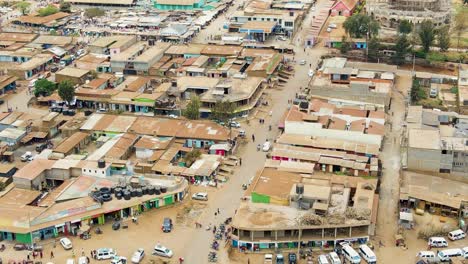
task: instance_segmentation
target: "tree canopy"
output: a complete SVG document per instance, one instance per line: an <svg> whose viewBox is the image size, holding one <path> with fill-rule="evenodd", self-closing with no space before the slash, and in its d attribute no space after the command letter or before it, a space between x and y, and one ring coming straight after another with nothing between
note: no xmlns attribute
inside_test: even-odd
<svg viewBox="0 0 468 264"><path fill-rule="evenodd" d="M36 81L34 85L34 94L36 97L43 96L47 96L53 93L56 89L56 84L46 79L40 79Z"/></svg>
<svg viewBox="0 0 468 264"><path fill-rule="evenodd" d="M226 124L233 118L236 108L236 104L232 102L227 100L222 100L224 101L217 101L212 109L211 116L212 118L220 121L225 123Z"/></svg>
<svg viewBox="0 0 468 264"><path fill-rule="evenodd" d="M21 12L24 15L28 13L29 13L29 9L31 5L32 4L28 2L23 0L24 1L19 2L15 5Z"/></svg>
<svg viewBox="0 0 468 264"><path fill-rule="evenodd" d="M190 101L187 105L185 110L184 110L182 114L187 118L192 120L196 120L200 118L200 110L201 104L199 99L198 96L192 96Z"/></svg>
<svg viewBox="0 0 468 264"><path fill-rule="evenodd" d="M340 47L340 51L342 54L346 54L348 52L352 49L352 45L347 39L345 36L342 36L341 46Z"/></svg>
<svg viewBox="0 0 468 264"><path fill-rule="evenodd" d="M89 18L91 18L103 16L105 15L105 11L103 9L97 8L89 8L85 10L85 16Z"/></svg>
<svg viewBox="0 0 468 264"><path fill-rule="evenodd" d="M405 20L401 20L398 26L398 32L401 34L407 34L411 33L413 28L413 24L408 20L404 19Z"/></svg>
<svg viewBox="0 0 468 264"><path fill-rule="evenodd" d="M60 2L60 10L61 12L65 12L70 13L71 11L71 4L69 2L65 2L64 1Z"/></svg>
<svg viewBox="0 0 468 264"><path fill-rule="evenodd" d="M428 53L435 39L435 28L431 20L424 20L420 25L420 27L418 33L419 38L422 46L422 49L424 53Z"/></svg>
<svg viewBox="0 0 468 264"><path fill-rule="evenodd" d="M463 34L466 30L468 27L468 7L464 6L460 6L462 7L458 7L454 18L454 32L456 33L457 37L457 49L459 48L460 40ZM465 3L466 5L466 0Z"/></svg>
<svg viewBox="0 0 468 264"><path fill-rule="evenodd" d="M359 13L347 18L343 25L347 33L352 37L356 38L360 38L365 37L368 33L370 38L377 36L379 31L380 27L379 23L369 16L361 13Z"/></svg>
<svg viewBox="0 0 468 264"><path fill-rule="evenodd" d="M56 13L59 12L59 9L53 5L49 5L45 7L38 10L38 15L42 17L48 16Z"/></svg>
<svg viewBox="0 0 468 264"><path fill-rule="evenodd" d="M444 52L448 50L450 46L450 27L451 26L447 25L437 29L437 43L440 50Z"/></svg>
<svg viewBox="0 0 468 264"><path fill-rule="evenodd" d="M378 53L381 45L378 38L373 38L369 40L368 45L368 49L367 54L368 60L373 61L377 61L379 56L379 54Z"/></svg>
<svg viewBox="0 0 468 264"><path fill-rule="evenodd" d="M75 95L75 91L74 84L70 81L66 80L61 82L58 84L58 95L65 101L70 105L70 104L73 99Z"/></svg>
<svg viewBox="0 0 468 264"><path fill-rule="evenodd" d="M407 54L410 50L411 45L406 35L404 34L403 34L399 36L397 41L395 45L395 54L393 54L391 58L392 62L398 65L400 65L404 64L405 60Z"/></svg>

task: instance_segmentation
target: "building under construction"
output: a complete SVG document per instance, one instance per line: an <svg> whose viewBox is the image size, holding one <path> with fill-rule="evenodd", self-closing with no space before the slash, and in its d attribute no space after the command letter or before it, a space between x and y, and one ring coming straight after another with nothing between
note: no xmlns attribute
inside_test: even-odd
<svg viewBox="0 0 468 264"><path fill-rule="evenodd" d="M433 21L435 26L440 26L450 23L450 19L451 9L450 0L369 0L367 4L367 12L377 20L380 22L383 27L396 28L401 20L408 20L416 25L427 19Z"/></svg>

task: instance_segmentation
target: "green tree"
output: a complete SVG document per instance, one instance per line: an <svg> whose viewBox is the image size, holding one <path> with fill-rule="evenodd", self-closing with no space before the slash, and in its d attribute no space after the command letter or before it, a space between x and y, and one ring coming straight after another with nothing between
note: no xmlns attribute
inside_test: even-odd
<svg viewBox="0 0 468 264"><path fill-rule="evenodd" d="M56 13L59 12L59 9L56 7L52 5L48 5L47 7L42 8L38 10L38 15L42 17L48 16Z"/></svg>
<svg viewBox="0 0 468 264"><path fill-rule="evenodd" d="M435 28L431 20L424 20L420 25L420 27L418 33L419 39L421 43L423 52L428 53L435 39Z"/></svg>
<svg viewBox="0 0 468 264"><path fill-rule="evenodd" d="M401 20L398 26L398 32L401 34L407 34L411 33L413 28L413 24L408 20L404 19L405 20Z"/></svg>
<svg viewBox="0 0 468 264"><path fill-rule="evenodd" d="M85 16L89 18L91 18L103 16L105 15L105 11L103 9L97 8L89 8L85 10Z"/></svg>
<svg viewBox="0 0 468 264"><path fill-rule="evenodd" d="M75 91L74 84L70 81L67 80L60 82L58 86L58 95L65 101L70 105L75 95Z"/></svg>
<svg viewBox="0 0 468 264"><path fill-rule="evenodd" d="M410 50L411 45L406 35L404 34L399 36L397 41L395 45L395 53L391 58L391 59L394 64L400 65L404 64L406 55Z"/></svg>
<svg viewBox="0 0 468 264"><path fill-rule="evenodd" d="M376 61L378 60L380 47L381 45L378 38L373 38L369 40L367 44L368 45L367 50L367 54L368 60L372 61Z"/></svg>
<svg viewBox="0 0 468 264"><path fill-rule="evenodd" d="M229 123L234 116L237 107L235 103L232 102L227 100L222 100L224 101L217 101L212 109L211 114L211 118L214 119L218 120L224 123L225 124L229 124Z"/></svg>
<svg viewBox="0 0 468 264"><path fill-rule="evenodd" d="M190 101L187 105L185 110L184 110L182 114L189 119L194 120L196 120L200 118L200 111L201 103L198 97L199 96L192 96Z"/></svg>
<svg viewBox="0 0 468 264"><path fill-rule="evenodd" d="M201 155L202 154L200 150L196 149L193 150L189 152L185 155L184 160L186 162L186 166L189 167L198 159Z"/></svg>
<svg viewBox="0 0 468 264"><path fill-rule="evenodd" d="M412 103L416 103L420 100L428 98L427 97L423 89L422 89L418 80L414 79L412 85L410 93Z"/></svg>
<svg viewBox="0 0 468 264"><path fill-rule="evenodd" d="M29 11L31 4L29 2L25 1L21 1L16 4L16 7L20 10L23 15L26 15L30 10Z"/></svg>
<svg viewBox="0 0 468 264"><path fill-rule="evenodd" d="M60 10L61 12L65 12L70 13L71 11L71 4L68 2L61 1L60 4Z"/></svg>
<svg viewBox="0 0 468 264"><path fill-rule="evenodd" d="M380 27L379 23L369 16L365 14L359 13L351 16L347 18L343 25L345 29L346 33L355 38L362 38L368 34L370 38L377 36L379 31Z"/></svg>
<svg viewBox="0 0 468 264"><path fill-rule="evenodd" d="M454 18L454 31L457 37L457 51L459 48L460 44L460 40L465 31L467 30L468 26L468 7L464 6L460 6L462 7L458 7Z"/></svg>
<svg viewBox="0 0 468 264"><path fill-rule="evenodd" d="M450 46L450 27L451 26L447 25L437 29L437 40L438 46L440 49L440 50L444 52L448 50Z"/></svg>
<svg viewBox="0 0 468 264"><path fill-rule="evenodd" d="M0 192L4 190L6 186L5 184L6 183L2 181L1 183L0 181Z"/></svg>
<svg viewBox="0 0 468 264"><path fill-rule="evenodd" d="M349 52L352 48L352 46L351 42L349 42L345 36L342 36L342 39L340 49L341 54L345 54Z"/></svg>
<svg viewBox="0 0 468 264"><path fill-rule="evenodd" d="M89 74L90 78L92 79L96 79L98 76L98 74L96 70L91 70Z"/></svg>
<svg viewBox="0 0 468 264"><path fill-rule="evenodd" d="M56 84L46 79L40 79L36 81L34 85L34 94L36 97L43 96L47 96L51 94L52 94L52 92L56 90Z"/></svg>

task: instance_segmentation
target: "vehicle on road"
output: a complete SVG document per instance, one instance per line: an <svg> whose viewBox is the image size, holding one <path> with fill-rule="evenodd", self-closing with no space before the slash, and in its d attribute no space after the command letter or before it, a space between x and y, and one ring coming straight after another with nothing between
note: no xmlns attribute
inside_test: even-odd
<svg viewBox="0 0 468 264"><path fill-rule="evenodd" d="M22 162L30 161L30 160L32 157L32 153L29 151L26 152L20 157Z"/></svg>
<svg viewBox="0 0 468 264"><path fill-rule="evenodd" d="M431 247L438 247L436 248L443 247L447 247L448 245L447 241L442 237L430 237L428 241L428 245Z"/></svg>
<svg viewBox="0 0 468 264"><path fill-rule="evenodd" d="M297 257L296 253L290 253L289 252L288 257L289 264L297 264Z"/></svg>
<svg viewBox="0 0 468 264"><path fill-rule="evenodd" d="M229 123L230 127L239 128L241 127L240 123L239 123L235 121L232 121Z"/></svg>
<svg viewBox="0 0 468 264"><path fill-rule="evenodd" d="M456 230L455 230L448 233L448 235L449 239L453 241L458 240L464 239L466 236L465 232L464 232L460 229Z"/></svg>
<svg viewBox="0 0 468 264"><path fill-rule="evenodd" d="M48 144L46 143L40 143L42 144L38 144L35 149L36 151L40 153L41 152L48 147Z"/></svg>
<svg viewBox="0 0 468 264"><path fill-rule="evenodd" d="M100 248L96 250L96 257L94 257L98 260L110 259L115 257L116 255L116 253L114 249L110 248Z"/></svg>
<svg viewBox="0 0 468 264"><path fill-rule="evenodd" d="M330 252L328 255L331 264L341 264L341 261L336 252Z"/></svg>
<svg viewBox="0 0 468 264"><path fill-rule="evenodd" d="M108 112L108 110L104 108L100 108L95 112L98 113L104 113Z"/></svg>
<svg viewBox="0 0 468 264"><path fill-rule="evenodd" d="M305 65L306 64L306 60L302 59L304 60L302 60L298 63L301 65Z"/></svg>
<svg viewBox="0 0 468 264"><path fill-rule="evenodd" d="M276 264L284 264L284 258L283 254L277 254L276 257Z"/></svg>
<svg viewBox="0 0 468 264"><path fill-rule="evenodd" d="M267 141L263 143L262 149L264 152L268 152L269 151L271 147L271 143L268 141Z"/></svg>
<svg viewBox="0 0 468 264"><path fill-rule="evenodd" d="M124 257L120 256L116 256L111 260L111 264L125 264L127 263L127 259Z"/></svg>
<svg viewBox="0 0 468 264"><path fill-rule="evenodd" d="M359 246L359 250L358 250L363 259L368 263L371 264L377 263L377 258L375 254L367 245L364 244Z"/></svg>
<svg viewBox="0 0 468 264"><path fill-rule="evenodd" d="M67 259L66 264L75 264L75 260L73 259Z"/></svg>
<svg viewBox="0 0 468 264"><path fill-rule="evenodd" d="M72 242L68 238L64 237L59 240L60 243L64 249L68 250L73 248Z"/></svg>
<svg viewBox="0 0 468 264"><path fill-rule="evenodd" d="M264 264L273 264L273 255L271 254L265 254L264 257Z"/></svg>
<svg viewBox="0 0 468 264"><path fill-rule="evenodd" d="M0 105L4 104L5 102L5 100L4 99L0 99Z"/></svg>
<svg viewBox="0 0 468 264"><path fill-rule="evenodd" d="M163 219L162 230L164 233L169 232L173 231L172 230L173 224L172 225L172 220L169 218L167 217Z"/></svg>
<svg viewBox="0 0 468 264"><path fill-rule="evenodd" d="M200 192L193 194L192 197L193 200L197 200L208 201L208 194L204 192Z"/></svg>
<svg viewBox="0 0 468 264"><path fill-rule="evenodd" d="M326 32L330 33L332 30L332 28L328 27L326 31Z"/></svg>
<svg viewBox="0 0 468 264"><path fill-rule="evenodd" d="M346 242L342 242L340 243L341 251L346 259L351 263L354 264L360 263L361 262L361 258L357 252Z"/></svg>
<svg viewBox="0 0 468 264"><path fill-rule="evenodd" d="M338 28L336 27L338 26L334 23L330 23L328 27L334 29Z"/></svg>
<svg viewBox="0 0 468 264"><path fill-rule="evenodd" d="M326 256L327 255L319 255L318 259L318 263L321 264L330 264Z"/></svg>
<svg viewBox="0 0 468 264"><path fill-rule="evenodd" d="M432 98L436 98L438 94L438 89L435 87L434 87L430 89L430 97Z"/></svg>
<svg viewBox="0 0 468 264"><path fill-rule="evenodd" d="M432 251L420 251L416 256L417 258L429 261L431 263L437 262L436 261L436 254Z"/></svg>
<svg viewBox="0 0 468 264"><path fill-rule="evenodd" d="M309 70L308 75L309 77L313 77L314 75L314 70L310 69Z"/></svg>
<svg viewBox="0 0 468 264"><path fill-rule="evenodd" d="M451 262L451 259L454 258L458 257L463 256L463 252L462 249L456 248L452 249L448 249L442 250L438 252L437 256L439 259L439 261L446 262Z"/></svg>
<svg viewBox="0 0 468 264"><path fill-rule="evenodd" d="M145 255L145 252L143 248L139 248L138 250L133 253L131 260L131 262L137 264L141 262Z"/></svg>
<svg viewBox="0 0 468 264"><path fill-rule="evenodd" d="M166 116L173 119L177 119L178 117L178 116L173 114L170 114Z"/></svg>
<svg viewBox="0 0 468 264"><path fill-rule="evenodd" d="M154 248L153 254L156 255L164 257L171 258L173 255L173 251L163 246L158 244Z"/></svg>
<svg viewBox="0 0 468 264"><path fill-rule="evenodd" d="M283 36L279 36L278 35L277 40L284 41L288 40L287 39L287 38Z"/></svg>
<svg viewBox="0 0 468 264"><path fill-rule="evenodd" d="M462 249L463 253L463 257L466 259L468 259L468 246L463 248Z"/></svg>

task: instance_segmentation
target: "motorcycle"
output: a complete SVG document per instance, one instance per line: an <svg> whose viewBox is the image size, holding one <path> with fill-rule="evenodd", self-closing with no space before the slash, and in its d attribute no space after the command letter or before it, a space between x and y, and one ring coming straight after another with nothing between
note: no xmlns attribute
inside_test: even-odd
<svg viewBox="0 0 468 264"><path fill-rule="evenodd" d="M95 234L102 234L103 233L101 229L99 227L95 229Z"/></svg>

